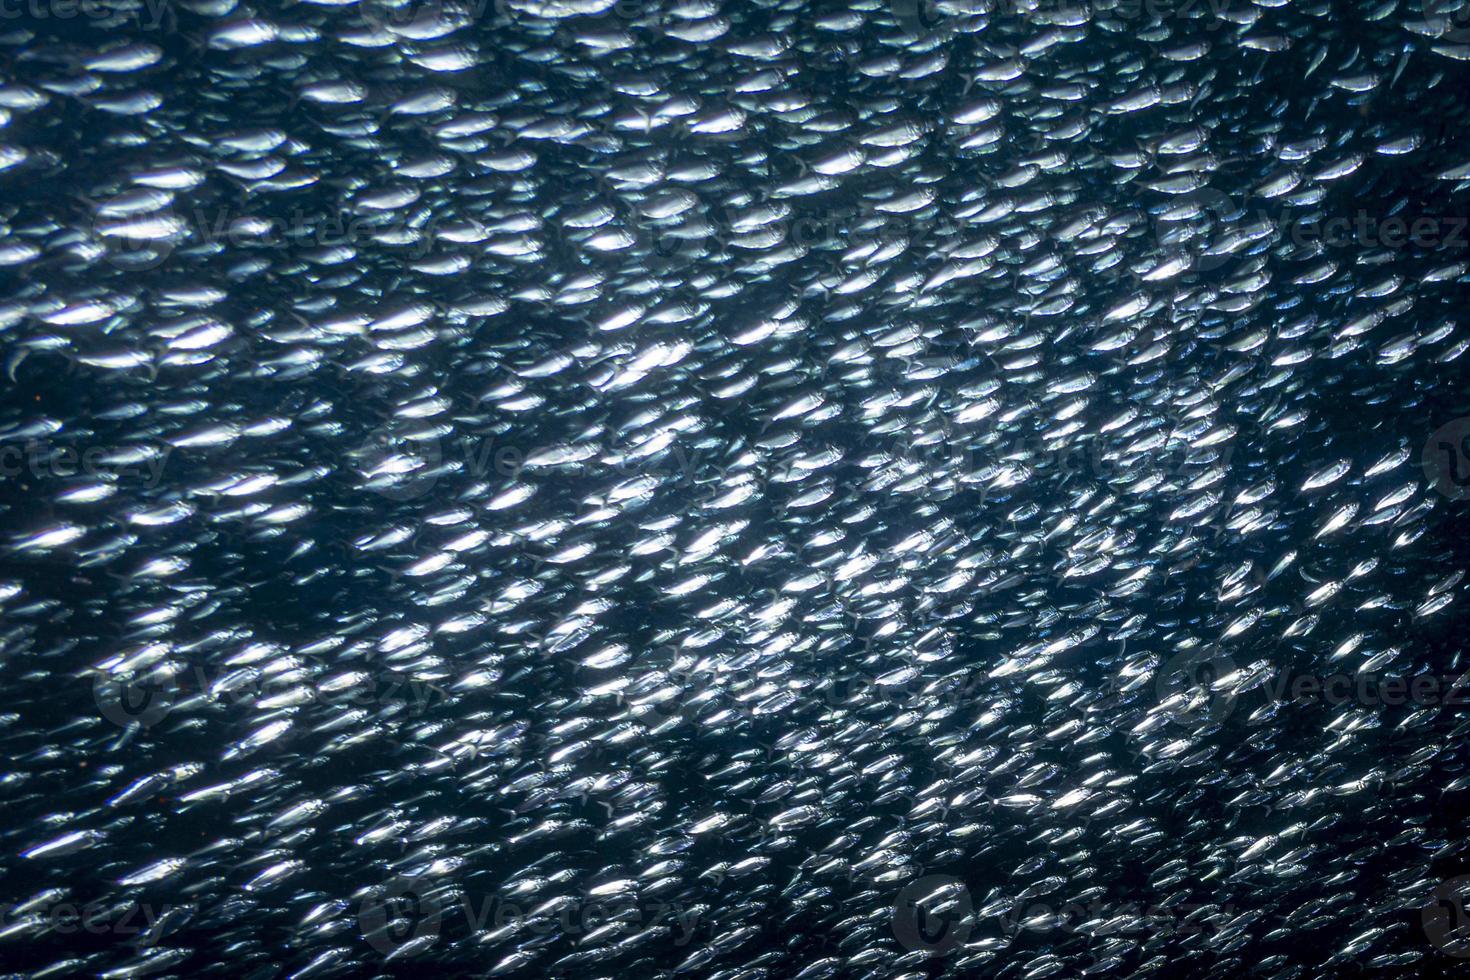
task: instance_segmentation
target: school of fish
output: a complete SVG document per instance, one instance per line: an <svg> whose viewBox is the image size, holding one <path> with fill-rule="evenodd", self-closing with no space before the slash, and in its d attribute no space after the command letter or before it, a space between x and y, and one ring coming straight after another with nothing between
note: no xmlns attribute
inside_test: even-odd
<svg viewBox="0 0 1470 980"><path fill-rule="evenodd" d="M1470 446L1466 311L1470 293L1470 0L272 0L16 0L0 27L0 974L41 978L474 976L752 980L959 976L1414 977L1469 971L1470 696L1460 697Z"/></svg>

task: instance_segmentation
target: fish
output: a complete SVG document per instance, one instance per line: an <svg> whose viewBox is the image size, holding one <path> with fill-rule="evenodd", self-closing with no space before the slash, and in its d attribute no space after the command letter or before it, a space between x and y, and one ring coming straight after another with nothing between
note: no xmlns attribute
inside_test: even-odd
<svg viewBox="0 0 1470 980"><path fill-rule="evenodd" d="M530 0L256 6L192 3L77 9L43 1L0 28L0 349L0 662L5 688L4 948L8 975L657 977L1210 976L1436 975L1466 956L1458 813L1465 800L1462 526L1470 467L1470 416L1456 372L1465 352L1465 46L1454 9L1375 1L1338 17L1322 3L1097 4L950 0L818 5Z"/></svg>

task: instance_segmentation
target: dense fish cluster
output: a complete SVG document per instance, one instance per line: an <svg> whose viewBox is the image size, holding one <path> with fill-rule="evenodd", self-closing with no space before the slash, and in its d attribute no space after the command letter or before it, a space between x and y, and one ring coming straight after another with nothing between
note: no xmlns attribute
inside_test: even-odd
<svg viewBox="0 0 1470 980"><path fill-rule="evenodd" d="M1464 819L1470 794L1470 695L1460 694L1470 422L1464 377L1470 250L1470 3L1125 0L502 0L25 0L0 18L0 737L0 963L8 976L791 978L1426 975L1470 968Z"/></svg>

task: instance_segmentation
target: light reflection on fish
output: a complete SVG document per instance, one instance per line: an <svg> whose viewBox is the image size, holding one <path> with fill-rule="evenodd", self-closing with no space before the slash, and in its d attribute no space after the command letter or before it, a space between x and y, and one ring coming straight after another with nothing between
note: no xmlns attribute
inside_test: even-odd
<svg viewBox="0 0 1470 980"><path fill-rule="evenodd" d="M762 978L1133 975L1324 977L1367 968L1409 977L1451 961L1402 923L1456 868L1467 734L1453 704L1294 696L1292 678L1456 678L1466 670L1452 631L1463 590L1453 496L1420 449L1431 430L1463 414L1465 91L1467 10L1364 3L1347 19L1321 3L1136 5L902 1L831 8L693 0L247 6L193 0L164 9L5 21L0 109L0 345L8 384L0 417L0 667L5 673L4 958L16 975L368 976L402 967L455 975ZM895 925L894 897L916 881L915 907L960 931L918 941Z"/></svg>

